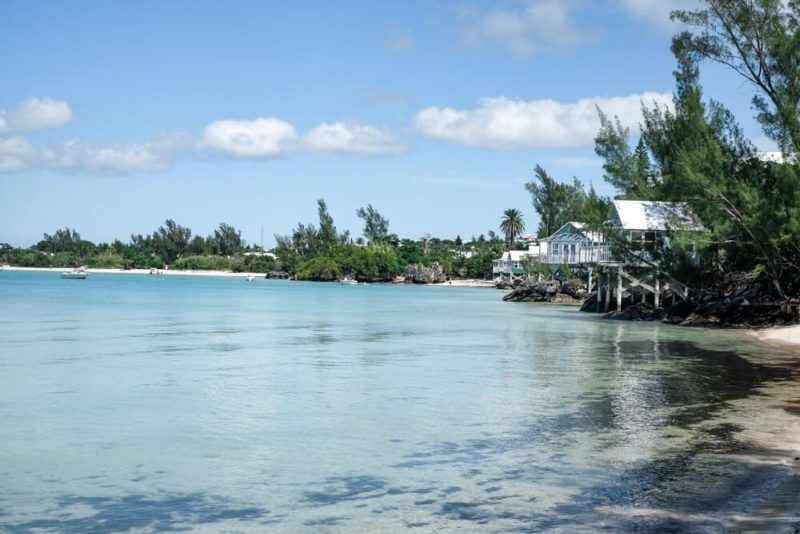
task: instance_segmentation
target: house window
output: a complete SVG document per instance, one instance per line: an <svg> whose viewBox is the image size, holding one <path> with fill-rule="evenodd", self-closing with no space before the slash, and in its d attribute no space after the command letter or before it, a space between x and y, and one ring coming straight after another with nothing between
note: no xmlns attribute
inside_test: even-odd
<svg viewBox="0 0 800 534"><path fill-rule="evenodd" d="M553 243L552 247L552 251L553 255L558 256L560 251L560 245L557 243Z"/></svg>

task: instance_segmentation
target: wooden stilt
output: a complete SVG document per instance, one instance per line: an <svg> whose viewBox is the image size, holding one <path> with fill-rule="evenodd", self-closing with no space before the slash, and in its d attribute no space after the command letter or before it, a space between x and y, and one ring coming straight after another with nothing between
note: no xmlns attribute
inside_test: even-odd
<svg viewBox="0 0 800 534"><path fill-rule="evenodd" d="M622 267L620 266L617 273L617 287L616 304L616 308L617 312L620 312L622 308Z"/></svg>
<svg viewBox="0 0 800 534"><path fill-rule="evenodd" d="M611 273L609 270L606 275L606 282L605 301L605 305L604 310L607 312L610 306L611 289Z"/></svg>
<svg viewBox="0 0 800 534"><path fill-rule="evenodd" d="M658 309L660 302L660 281L656 275L654 286L655 286L654 299L654 307Z"/></svg>
<svg viewBox="0 0 800 534"><path fill-rule="evenodd" d="M596 301L596 312L601 312L601 307L602 289L603 291L602 284L602 273L598 273L598 279Z"/></svg>

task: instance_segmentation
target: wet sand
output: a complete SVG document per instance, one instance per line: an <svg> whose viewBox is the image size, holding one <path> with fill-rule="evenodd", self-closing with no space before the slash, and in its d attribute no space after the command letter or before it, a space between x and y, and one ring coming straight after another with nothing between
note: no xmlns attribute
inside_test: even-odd
<svg viewBox="0 0 800 534"><path fill-rule="evenodd" d="M778 327L755 331L753 332L759 339L767 341L775 341L796 344L800 345L800 325L794 325L796 326L782 327Z"/></svg>

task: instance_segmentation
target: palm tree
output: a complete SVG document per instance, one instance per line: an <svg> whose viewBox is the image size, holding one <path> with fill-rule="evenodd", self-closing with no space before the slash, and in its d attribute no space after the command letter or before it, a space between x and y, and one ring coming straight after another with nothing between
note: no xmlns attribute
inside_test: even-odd
<svg viewBox="0 0 800 534"><path fill-rule="evenodd" d="M514 240L525 228L522 212L514 208L505 210L500 226L501 231L505 233L509 246L512 246Z"/></svg>

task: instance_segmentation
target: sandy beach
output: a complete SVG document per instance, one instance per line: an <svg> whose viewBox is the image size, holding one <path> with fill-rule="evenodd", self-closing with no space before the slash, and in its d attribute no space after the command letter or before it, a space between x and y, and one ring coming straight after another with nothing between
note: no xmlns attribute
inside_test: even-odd
<svg viewBox="0 0 800 534"><path fill-rule="evenodd" d="M267 273L252 272L254 273L211 270L162 270L158 272L163 276L202 276L225 277L244 278L250 275L258 277L264 277ZM471 287L494 288L494 282L490 280L470 279L456 279L438 284L431 284L431 286L444 287ZM131 269L127 270L119 269L87 268L86 270L91 274L110 274L133 275L151 275L150 269ZM5 265L0 267L1 270L12 271L49 272L60 273L71 269L66 267L56 268L16 267Z"/></svg>
<svg viewBox="0 0 800 534"><path fill-rule="evenodd" d="M449 281L437 284L431 284L437 286L460 287L473 287L490 288L494 288L495 286L494 282L490 280L472 279L454 279Z"/></svg>
<svg viewBox="0 0 800 534"><path fill-rule="evenodd" d="M769 329L753 331L753 335L764 341L774 341L795 344L800 344L800 325L793 326L769 328Z"/></svg>
<svg viewBox="0 0 800 534"><path fill-rule="evenodd" d="M160 275L165 276L205 276L224 277L245 278L250 275L258 277L262 277L267 273L250 273L246 272L238 273L227 271L167 270L158 270ZM151 269L131 269L127 270L121 269L87 268L86 271L91 274L110 274L133 275L152 275ZM70 268L43 268L2 266L2 270L13 271L48 272L59 273L71 270Z"/></svg>

